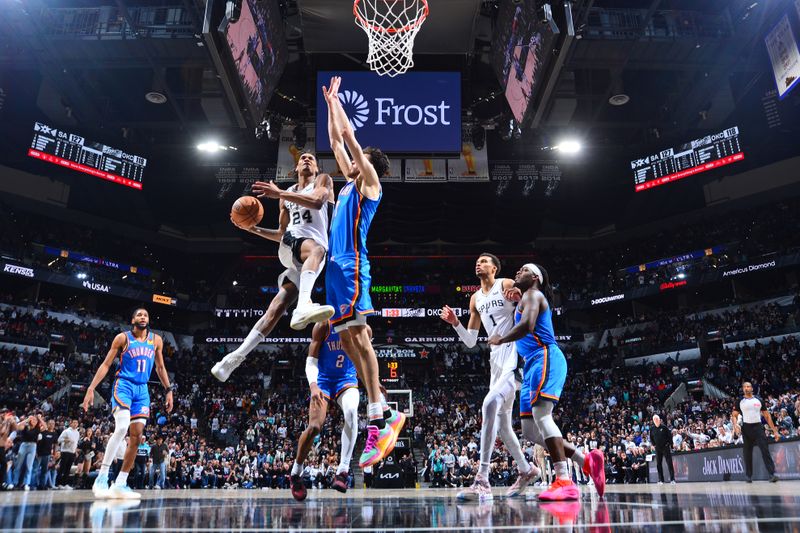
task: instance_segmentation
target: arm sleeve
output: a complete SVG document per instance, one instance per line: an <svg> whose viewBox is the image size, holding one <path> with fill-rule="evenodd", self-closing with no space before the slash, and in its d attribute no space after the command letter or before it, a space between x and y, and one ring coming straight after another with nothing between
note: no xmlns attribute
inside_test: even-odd
<svg viewBox="0 0 800 533"><path fill-rule="evenodd" d="M460 322L458 325L454 327L454 328L460 339L468 348L473 348L476 344L479 331L474 329L466 330Z"/></svg>
<svg viewBox="0 0 800 533"><path fill-rule="evenodd" d="M308 356L306 360L306 364L305 369L306 375L309 385L317 382L319 372L318 363L318 359L313 357Z"/></svg>

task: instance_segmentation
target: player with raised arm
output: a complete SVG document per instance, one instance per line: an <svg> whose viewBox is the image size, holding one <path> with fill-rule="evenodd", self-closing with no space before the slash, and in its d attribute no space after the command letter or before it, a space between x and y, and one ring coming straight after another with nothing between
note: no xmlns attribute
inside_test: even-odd
<svg viewBox="0 0 800 533"><path fill-rule="evenodd" d="M389 159L377 148L362 148L358 142L338 96L341 78L333 77L328 88L322 88L328 108L328 128L332 150L339 166L346 174L347 184L340 190L331 223L329 257L326 276L327 302L333 306L335 313L330 322L340 335L343 349L357 368L367 391L369 401L367 410L368 420L366 445L359 462L362 467L373 465L392 451L405 421L405 414L390 410L380 390L377 360L366 325L366 315L374 313L369 293L371 281L366 242L369 228L382 197L382 189L379 178L389 171Z"/></svg>
<svg viewBox="0 0 800 533"><path fill-rule="evenodd" d="M295 169L299 181L284 192L272 182L256 182L253 186L253 192L260 196L279 200L279 228L267 229L256 226L239 228L279 244L278 258L286 269L278 279L279 292L270 303L264 315L259 319L240 346L213 366L212 374L223 383L249 354L274 328L280 318L296 300L298 305L292 315L290 326L299 331L312 322L326 322L334 313L332 306L315 304L311 299L311 293L317 278L324 267L328 243L329 208L333 200L333 184L329 174L319 174L316 158L311 152L303 152Z"/></svg>
<svg viewBox="0 0 800 533"><path fill-rule="evenodd" d="M163 342L161 336L150 331L148 310L137 307L131 318L132 330L120 333L115 337L105 359L98 369L86 392L82 406L86 412L93 406L95 389L108 373L114 360L119 357L111 401L115 428L107 443L101 467L92 489L96 498L136 499L142 497L127 486L127 478L133 466L141 436L150 413L150 398L147 384L154 365L158 376L165 390L165 407L168 414L173 409L173 395L163 356ZM121 470L112 486L108 486L108 475L111 464L116 457L119 448L123 443L129 430L130 437Z"/></svg>
<svg viewBox="0 0 800 533"><path fill-rule="evenodd" d="M519 473L516 481L506 494L510 497L517 496L523 493L526 487L540 475L540 470L527 461L513 428L512 413L517 387L515 377L518 356L514 343L492 346L490 356L490 386L482 405L482 417L479 470L471 487L457 495L458 499L486 501L493 498L489 481L489 472L492 454L498 434L516 462ZM481 323L489 336L506 334L514 324L515 304L504 297L504 292L513 287L513 279L496 278L501 266L500 261L494 254L484 253L477 258L475 272L482 287L471 296L469 305L470 315L467 329L461 324L452 308L444 305L441 318L452 326L464 344L470 349L476 345Z"/></svg>
<svg viewBox="0 0 800 533"><path fill-rule="evenodd" d="M516 325L504 335L492 335L487 343L495 347L515 340L518 354L524 359L524 372L520 398L520 409L524 439L543 445L548 451L553 462L556 478L549 488L538 496L541 501L578 500L581 492L569 477L566 458L571 458L591 477L600 496L604 495L605 483L604 458L600 450L592 450L585 456L572 445L564 441L561 433L552 416L554 405L559 399L566 379L567 367L566 359L557 344L552 322L552 312L550 304L554 298L547 272L540 266L528 262L519 270L515 278L514 287L505 292L507 299L520 299L515 316Z"/></svg>
<svg viewBox="0 0 800 533"><path fill-rule="evenodd" d="M291 493L296 500L301 501L307 497L307 490L301 477L303 466L316 436L320 433L326 418L329 403L333 400L338 404L343 413L344 423L342 431L340 459L332 485L335 490L343 493L347 491L349 467L356 441L358 429L358 410L359 398L356 368L342 349L338 333L332 330L329 323L323 322L314 325L305 370L311 393L308 425L299 438L297 452L290 479Z"/></svg>

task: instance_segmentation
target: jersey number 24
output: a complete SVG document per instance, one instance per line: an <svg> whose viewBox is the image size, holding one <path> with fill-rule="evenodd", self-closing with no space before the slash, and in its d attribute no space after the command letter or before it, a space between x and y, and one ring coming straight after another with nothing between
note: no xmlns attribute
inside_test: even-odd
<svg viewBox="0 0 800 533"><path fill-rule="evenodd" d="M309 210L303 210L301 211L292 211L292 224L295 225L300 223L301 219L305 222L309 224L313 222L312 216Z"/></svg>

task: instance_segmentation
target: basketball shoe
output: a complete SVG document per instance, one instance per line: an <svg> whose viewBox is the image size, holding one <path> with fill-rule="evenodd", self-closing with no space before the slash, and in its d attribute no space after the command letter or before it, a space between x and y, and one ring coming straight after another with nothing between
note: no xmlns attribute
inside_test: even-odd
<svg viewBox="0 0 800 533"><path fill-rule="evenodd" d="M385 456L391 453L393 450L406 421L406 415L400 411L391 410L391 416L385 420L387 426L391 427L393 431L393 435L388 447L384 455Z"/></svg>
<svg viewBox="0 0 800 533"><path fill-rule="evenodd" d="M95 480L93 484L92 489L93 493L96 498L107 498L109 495L109 489L108 476L104 474L99 474Z"/></svg>
<svg viewBox="0 0 800 533"><path fill-rule="evenodd" d="M293 312L290 324L290 327L295 330L304 330L310 323L325 322L333 316L335 311L333 307L329 305L322 305L315 303L309 303L302 305L298 305Z"/></svg>
<svg viewBox="0 0 800 533"><path fill-rule="evenodd" d="M290 488L292 496L298 501L302 501L306 499L307 495L307 489L302 479L299 475L292 475L290 478Z"/></svg>
<svg viewBox="0 0 800 533"><path fill-rule="evenodd" d="M126 485L120 485L115 483L108 489L108 497L112 499L127 499L125 500L139 499L141 498L141 494L132 490L131 488Z"/></svg>
<svg viewBox="0 0 800 533"><path fill-rule="evenodd" d="M396 435L394 429L387 423L384 428L380 430L377 426L371 425L367 426L367 432L368 432L366 444L363 452L360 457L359 466L362 467L371 466L375 464L385 457L392 441L396 442Z"/></svg>
<svg viewBox="0 0 800 533"><path fill-rule="evenodd" d="M246 356L235 351L228 354L213 366L211 372L214 377L223 382L227 381L233 371L241 365L246 358Z"/></svg>
<svg viewBox="0 0 800 533"><path fill-rule="evenodd" d="M567 501L578 500L580 497L580 492L577 486L569 479L557 479L550 485L549 489L539 494L539 501Z"/></svg>
<svg viewBox="0 0 800 533"><path fill-rule="evenodd" d="M491 486L487 478L480 474L477 474L472 485L467 489L458 493L456 497L458 500L467 501L474 501L485 502L493 499L493 495L491 490Z"/></svg>
<svg viewBox="0 0 800 533"><path fill-rule="evenodd" d="M591 477L600 498L604 496L606 482L605 477L604 456L601 450L596 449L590 451L585 457L583 468L583 472Z"/></svg>
<svg viewBox="0 0 800 533"><path fill-rule="evenodd" d="M540 476L540 471L536 466L532 465L529 471L525 473L519 473L515 482L508 490L506 494L507 499L519 496L524 493L526 487Z"/></svg>
<svg viewBox="0 0 800 533"><path fill-rule="evenodd" d="M335 490L342 493L346 493L348 488L348 472L342 472L335 475L331 486Z"/></svg>

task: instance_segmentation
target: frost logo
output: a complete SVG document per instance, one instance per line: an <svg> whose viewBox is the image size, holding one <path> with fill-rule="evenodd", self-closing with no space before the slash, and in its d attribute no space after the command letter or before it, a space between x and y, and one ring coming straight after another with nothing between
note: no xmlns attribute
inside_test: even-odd
<svg viewBox="0 0 800 533"><path fill-rule="evenodd" d="M339 94L338 96L344 107L347 115L351 117L349 121L354 131L363 126L368 118L369 112L368 104L364 96L354 91L345 90L343 94Z"/></svg>

